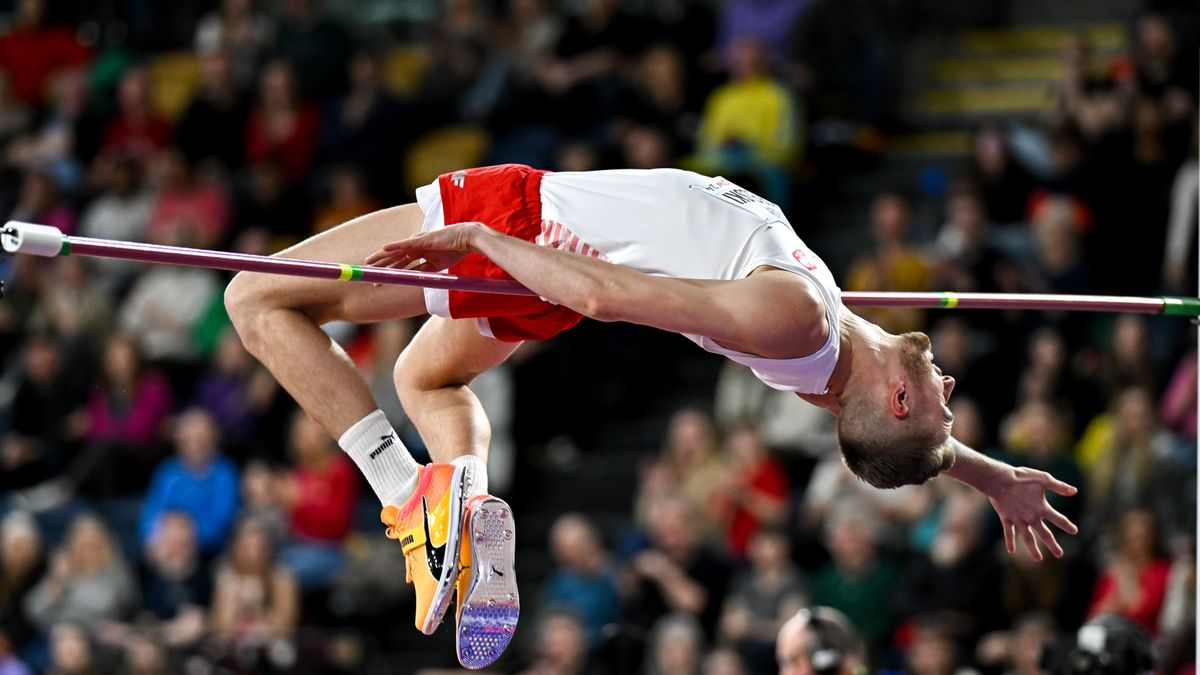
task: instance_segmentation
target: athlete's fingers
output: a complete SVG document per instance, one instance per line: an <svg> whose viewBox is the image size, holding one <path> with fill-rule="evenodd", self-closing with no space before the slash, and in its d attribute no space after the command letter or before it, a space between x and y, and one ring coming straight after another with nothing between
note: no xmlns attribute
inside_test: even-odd
<svg viewBox="0 0 1200 675"><path fill-rule="evenodd" d="M1044 517L1065 532L1073 535L1078 533L1078 527L1068 518L1047 504L1048 513Z"/></svg>
<svg viewBox="0 0 1200 675"><path fill-rule="evenodd" d="M1078 492L1078 488L1063 481L1057 479L1047 473L1043 482L1049 490L1062 496L1073 496Z"/></svg>
<svg viewBox="0 0 1200 675"><path fill-rule="evenodd" d="M1031 526L1025 526L1021 528L1021 535L1034 560L1039 561L1043 560L1043 555L1039 547Z"/></svg>
<svg viewBox="0 0 1200 675"><path fill-rule="evenodd" d="M1015 527L1013 523L1002 521L1002 528L1004 536L1006 550L1010 555L1015 553L1016 549L1014 528Z"/></svg>
<svg viewBox="0 0 1200 675"><path fill-rule="evenodd" d="M1035 526L1035 532L1040 540L1055 557L1061 558L1063 554L1063 550L1057 541L1053 533L1044 522L1040 522Z"/></svg>

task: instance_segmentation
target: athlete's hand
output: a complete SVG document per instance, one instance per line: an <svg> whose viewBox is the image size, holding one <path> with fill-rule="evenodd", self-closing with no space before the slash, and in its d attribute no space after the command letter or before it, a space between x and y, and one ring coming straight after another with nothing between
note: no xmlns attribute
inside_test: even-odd
<svg viewBox="0 0 1200 675"><path fill-rule="evenodd" d="M1023 467L1012 468L1011 473L986 492L1002 523L1007 552L1015 555L1017 536L1021 537L1033 558L1039 561L1044 559L1038 541L1056 557L1061 557L1063 552L1047 522L1051 523L1068 534L1076 534L1079 530L1070 520L1051 506L1045 498L1045 492L1050 491L1063 496L1071 496L1077 494L1077 488L1057 479L1045 472Z"/></svg>
<svg viewBox="0 0 1200 675"><path fill-rule="evenodd" d="M471 222L454 224L435 230L418 234L407 239L386 244L366 259L366 264L373 266L415 270L420 271L442 271L451 267L472 251L472 241L479 228L485 227L479 223Z"/></svg>

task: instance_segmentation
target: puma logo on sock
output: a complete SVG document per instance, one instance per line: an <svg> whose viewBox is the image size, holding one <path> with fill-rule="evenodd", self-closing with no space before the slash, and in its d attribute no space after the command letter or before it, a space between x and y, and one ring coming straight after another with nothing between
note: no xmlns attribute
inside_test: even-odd
<svg viewBox="0 0 1200 675"><path fill-rule="evenodd" d="M395 444L395 440L394 435L389 434L380 437L381 444L369 454L369 459L374 459L384 451Z"/></svg>

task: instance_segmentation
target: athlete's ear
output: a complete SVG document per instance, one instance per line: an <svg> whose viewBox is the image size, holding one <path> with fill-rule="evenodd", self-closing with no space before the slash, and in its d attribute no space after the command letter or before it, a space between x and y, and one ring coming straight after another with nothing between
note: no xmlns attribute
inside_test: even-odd
<svg viewBox="0 0 1200 675"><path fill-rule="evenodd" d="M889 411L897 418L904 419L911 413L909 392L907 392L907 387L905 381L898 381L891 389L889 393Z"/></svg>

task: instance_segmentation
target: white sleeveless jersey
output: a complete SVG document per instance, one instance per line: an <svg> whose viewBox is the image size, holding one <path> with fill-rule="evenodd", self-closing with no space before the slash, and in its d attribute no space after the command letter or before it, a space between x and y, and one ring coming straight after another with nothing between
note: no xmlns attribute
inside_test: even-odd
<svg viewBox="0 0 1200 675"><path fill-rule="evenodd" d="M748 366L762 382L775 389L813 394L824 394L839 353L840 290L827 267L799 238L776 205L722 178L711 178L692 172L670 169L548 173L543 177L540 189L543 221L539 244L600 258L652 275L681 278L727 280L742 279L759 266L768 265L803 276L815 285L825 305L830 334L825 344L810 356L792 359L768 359L725 349L705 336L684 334L702 348Z"/></svg>

